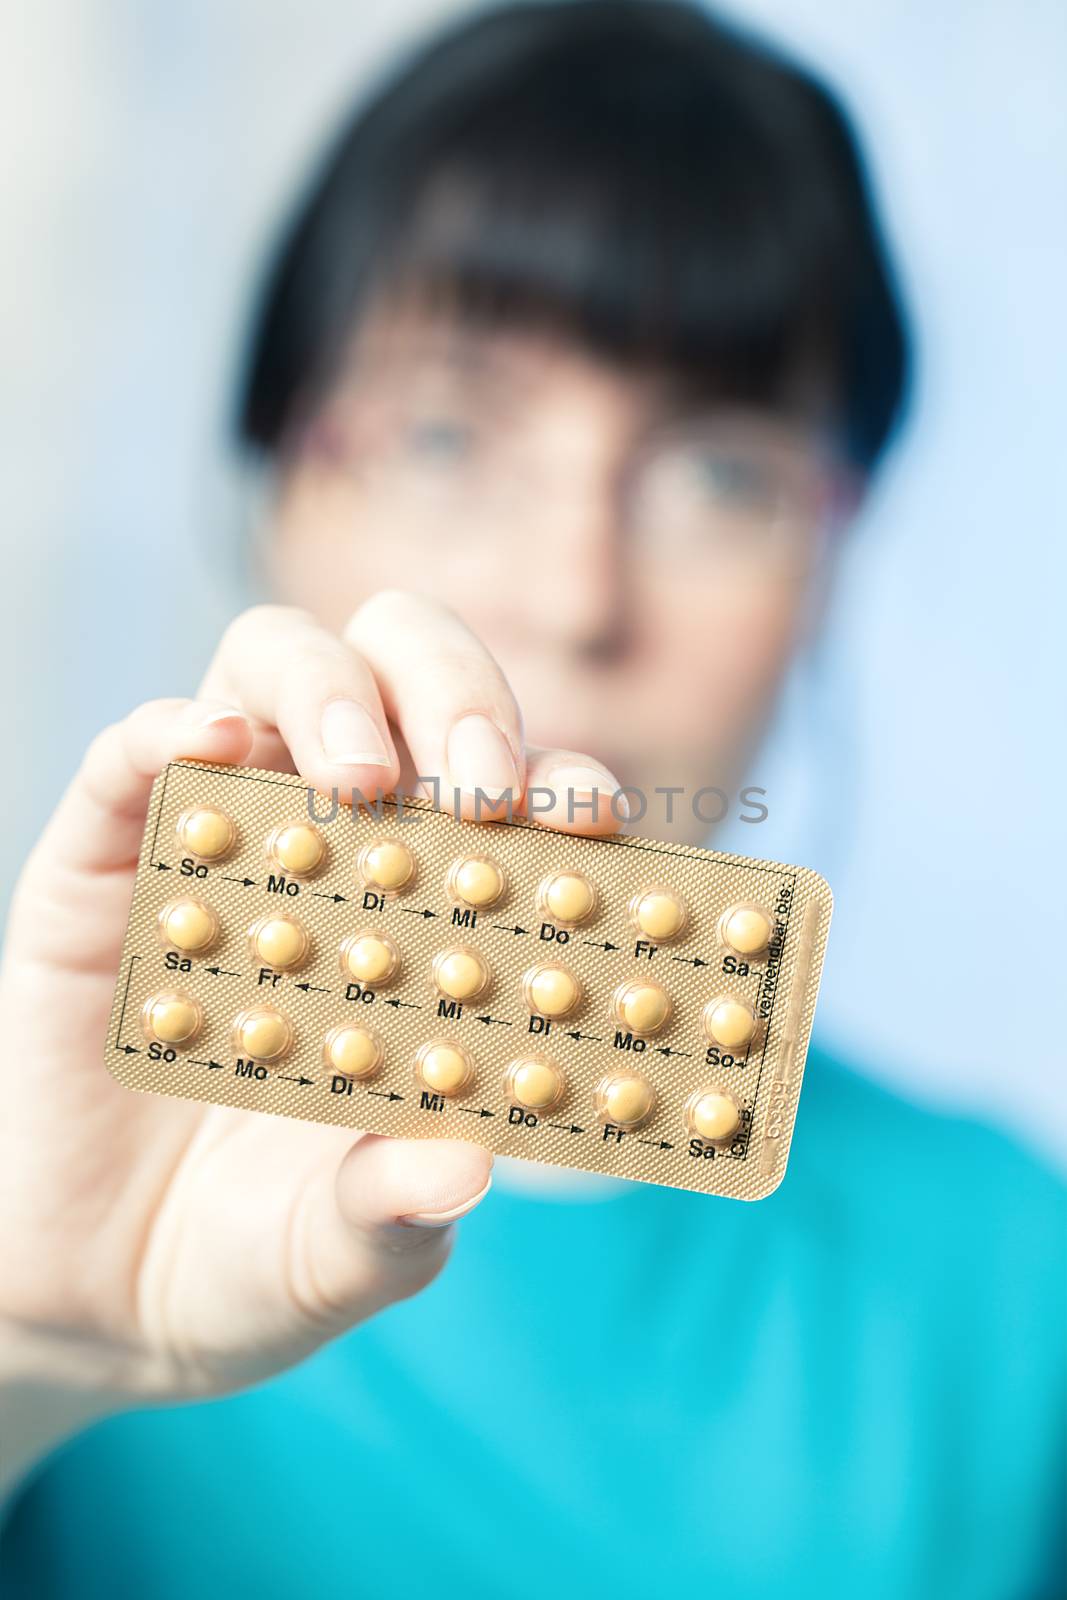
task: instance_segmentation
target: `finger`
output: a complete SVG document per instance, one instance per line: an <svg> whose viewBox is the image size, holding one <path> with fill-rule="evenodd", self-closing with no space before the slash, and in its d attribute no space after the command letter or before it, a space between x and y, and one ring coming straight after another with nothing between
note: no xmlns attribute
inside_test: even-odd
<svg viewBox="0 0 1067 1600"><path fill-rule="evenodd" d="M400 767L372 670L349 645L320 626L310 614L292 608L266 605L245 612L227 629L200 692L238 704L263 729L276 729L291 755L295 768L312 786L327 792L336 787L342 799L350 800L354 790L368 796L394 788Z"/></svg>
<svg viewBox="0 0 1067 1600"><path fill-rule="evenodd" d="M399 728L420 777L438 780L435 803L466 817L481 815L507 794L518 804L525 787L525 757L521 714L505 676L489 651L454 613L422 596L391 590L377 594L356 612L345 629L345 638L367 662L377 680L387 715Z"/></svg>
<svg viewBox="0 0 1067 1600"><path fill-rule="evenodd" d="M299 1201L291 1228L293 1293L312 1319L342 1328L425 1286L445 1262L451 1243L453 1222L467 1213L485 1196L491 1183L492 1156L484 1148L458 1141L415 1141L364 1135L353 1145L333 1173L323 1168L311 1177Z"/></svg>
<svg viewBox="0 0 1067 1600"><path fill-rule="evenodd" d="M625 791L610 771L592 758L576 751L528 747L527 752L527 787L520 809L527 817L565 832L600 837L615 834L628 819L629 811Z"/></svg>
<svg viewBox="0 0 1067 1600"><path fill-rule="evenodd" d="M218 701L171 699L144 703L122 721L105 729L91 744L76 775L49 822L31 858L30 868L44 865L102 872L133 865L138 855L151 788L157 775L170 761L185 758L235 765L247 759L254 733L241 710Z"/></svg>
<svg viewBox="0 0 1067 1600"><path fill-rule="evenodd" d="M295 774L297 770L291 754L284 740L275 728L271 728L255 719L249 718L253 733L252 745L244 761L245 765L275 772Z"/></svg>

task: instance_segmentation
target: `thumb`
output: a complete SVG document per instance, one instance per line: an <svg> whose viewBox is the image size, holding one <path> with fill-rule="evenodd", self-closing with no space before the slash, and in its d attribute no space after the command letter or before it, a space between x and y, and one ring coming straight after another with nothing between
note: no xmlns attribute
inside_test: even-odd
<svg viewBox="0 0 1067 1600"><path fill-rule="evenodd" d="M366 1134L353 1144L334 1171L320 1171L311 1178L294 1217L291 1257L292 1288L304 1312L324 1331L339 1331L424 1288L444 1265L454 1237L453 1222L470 1211L489 1191L493 1158L485 1148L459 1141L413 1141Z"/></svg>

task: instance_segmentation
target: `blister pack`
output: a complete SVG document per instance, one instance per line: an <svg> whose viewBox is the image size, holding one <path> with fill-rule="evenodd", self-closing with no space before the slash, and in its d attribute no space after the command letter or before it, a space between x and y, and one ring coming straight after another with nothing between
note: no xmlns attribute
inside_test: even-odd
<svg viewBox="0 0 1067 1600"><path fill-rule="evenodd" d="M580 838L525 819L462 822L420 798L388 797L354 809L315 793L297 776L181 761L168 765L153 787L107 1042L107 1065L117 1080L134 1089L412 1138L457 1137L524 1159L752 1201L777 1188L787 1163L831 914L831 890L813 870L635 837Z"/></svg>

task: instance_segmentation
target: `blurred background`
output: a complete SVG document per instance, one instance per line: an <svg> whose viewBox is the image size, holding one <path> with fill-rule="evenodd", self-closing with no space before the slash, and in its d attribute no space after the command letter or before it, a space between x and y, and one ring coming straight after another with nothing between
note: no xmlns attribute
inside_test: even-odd
<svg viewBox="0 0 1067 1600"><path fill-rule="evenodd" d="M750 775L768 790L769 822L715 841L819 867L836 889L836 914L819 1018L823 1038L905 1093L1004 1121L1067 1165L1067 1073L1054 996L1059 963L1067 522L1062 474L1067 266L1067 101L1063 96L1067 11L1054 1L760 0L718 9L787 46L835 85L858 124L914 320L920 367L911 418L854 539L826 641L794 677L771 742ZM429 22L465 9L406 0L187 0L179 7L143 0L8 0L0 45L0 260L0 435L3 451L4 826L0 886L5 902L22 858L92 733L148 696L191 692L223 622L250 597L239 548L249 495L227 446L228 403L250 296L293 192L356 89ZM1033 1020L1024 1037L1004 1034L1001 1017L1021 1001Z"/></svg>

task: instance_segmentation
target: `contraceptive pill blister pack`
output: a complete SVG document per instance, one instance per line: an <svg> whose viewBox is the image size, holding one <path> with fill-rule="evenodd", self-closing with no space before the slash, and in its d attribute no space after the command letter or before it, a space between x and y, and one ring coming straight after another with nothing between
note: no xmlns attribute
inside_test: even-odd
<svg viewBox="0 0 1067 1600"><path fill-rule="evenodd" d="M528 1160L750 1200L767 1196L782 1179L790 1146L832 907L830 888L809 869L633 837L584 839L520 818L461 823L421 798L382 799L354 810L312 793L298 776L180 761L168 765L153 787L107 1042L107 1066L129 1088L410 1138L462 1138Z"/></svg>

